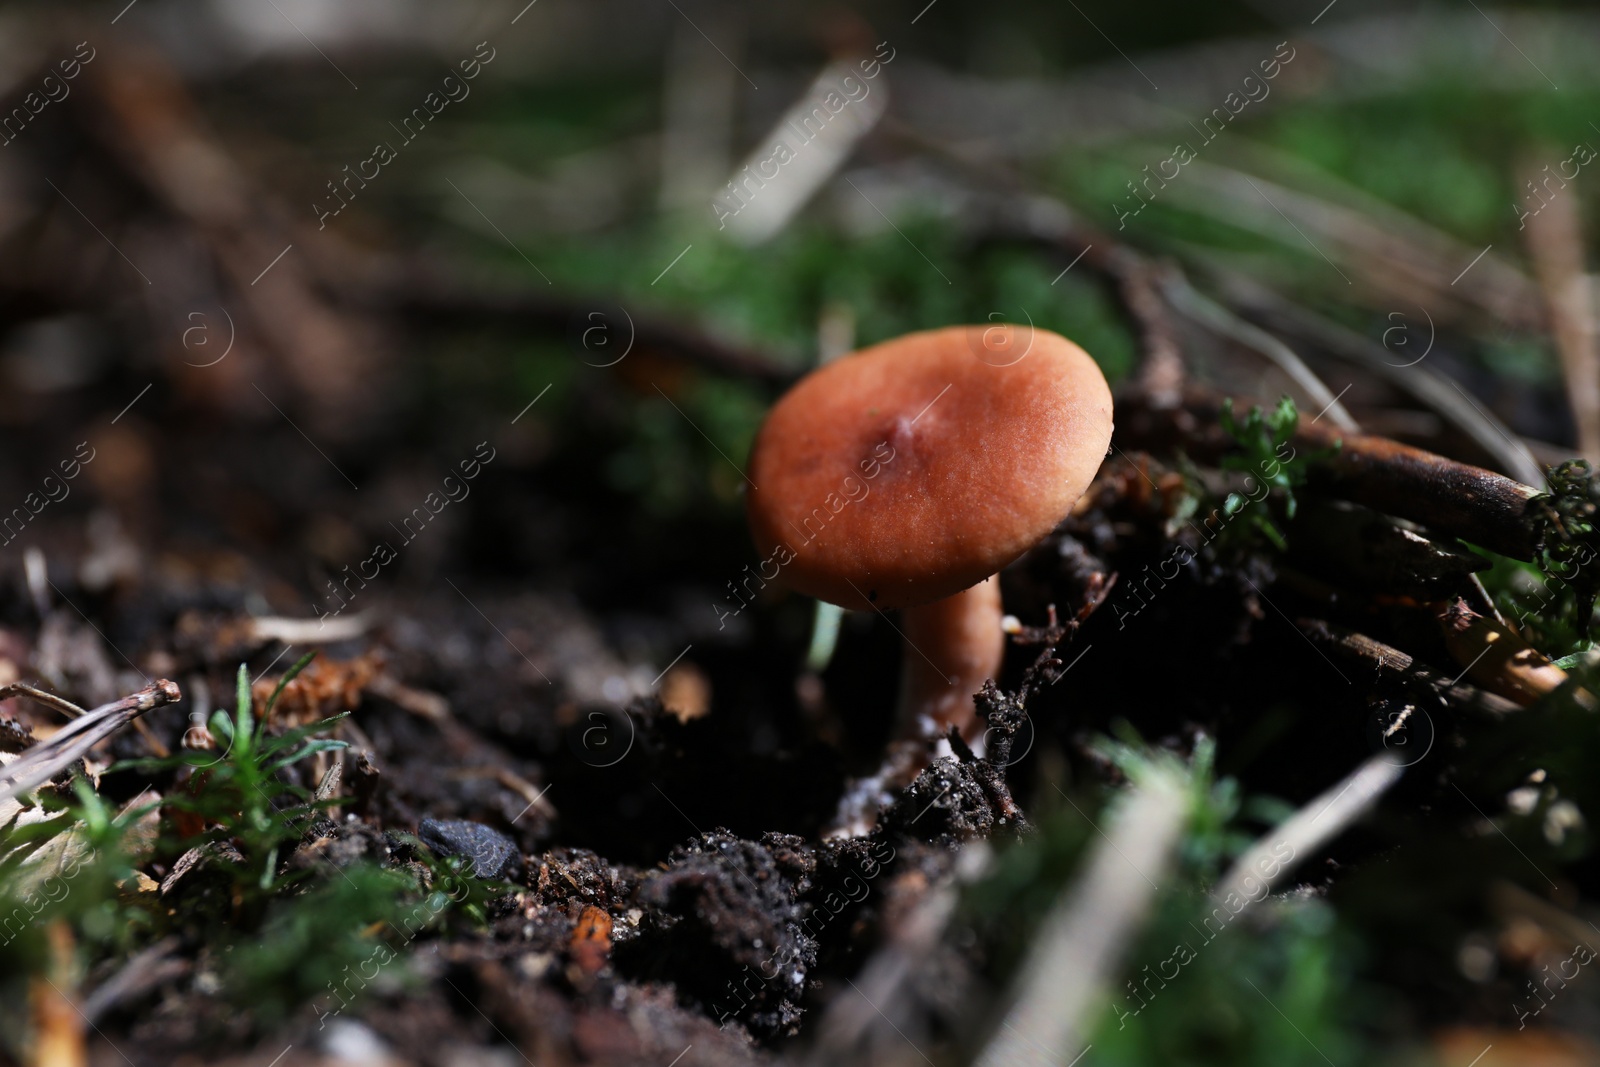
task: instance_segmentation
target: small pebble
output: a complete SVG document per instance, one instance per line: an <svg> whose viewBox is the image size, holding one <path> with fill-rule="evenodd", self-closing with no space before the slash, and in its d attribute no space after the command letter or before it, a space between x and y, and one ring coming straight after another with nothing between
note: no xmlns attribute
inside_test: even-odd
<svg viewBox="0 0 1600 1067"><path fill-rule="evenodd" d="M503 833L483 824L465 820L439 820L424 818L419 825L418 837L440 857L463 856L470 862L468 873L480 878L495 879L504 877L520 855L515 843Z"/></svg>

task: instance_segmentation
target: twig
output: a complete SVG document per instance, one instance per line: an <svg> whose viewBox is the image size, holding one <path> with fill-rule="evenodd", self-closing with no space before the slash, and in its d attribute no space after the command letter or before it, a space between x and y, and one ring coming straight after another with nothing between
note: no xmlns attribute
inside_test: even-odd
<svg viewBox="0 0 1600 1067"><path fill-rule="evenodd" d="M20 683L14 683L0 688L0 699L5 699L13 696L24 695L53 708L74 719L86 714L84 709L60 696ZM156 734L141 720L134 723L135 728L144 738L156 755L162 757L169 755L169 750Z"/></svg>
<svg viewBox="0 0 1600 1067"><path fill-rule="evenodd" d="M1311 448L1329 448L1338 443L1339 451L1328 461L1311 467L1310 484L1386 513L1422 523L1433 529L1520 559L1533 558L1535 533L1530 523L1529 503L1540 490L1487 470L1377 436L1345 436L1315 425L1303 427L1294 440Z"/></svg>
<svg viewBox="0 0 1600 1067"><path fill-rule="evenodd" d="M1414 681L1428 687L1453 706L1470 708L1499 717L1519 712L1522 706L1505 698L1450 678L1417 662L1407 653L1362 634L1334 626L1321 620L1301 619L1297 624L1302 633L1320 650L1371 670L1376 680L1401 682Z"/></svg>
<svg viewBox="0 0 1600 1067"><path fill-rule="evenodd" d="M173 703L182 698L177 683L161 678L135 693L87 712L44 742L34 745L15 761L0 770L0 802L30 790L48 780L81 757L102 740L154 708Z"/></svg>
<svg viewBox="0 0 1600 1067"><path fill-rule="evenodd" d="M1462 600L1457 599L1442 606L1437 614L1446 647L1467 675L1494 692L1526 707L1559 688L1567 681L1567 674L1508 627L1474 611Z"/></svg>
<svg viewBox="0 0 1600 1067"><path fill-rule="evenodd" d="M22 683L12 683L0 687L0 701L19 695L24 695L59 711L73 719L83 716L87 712L79 706L59 696Z"/></svg>
<svg viewBox="0 0 1600 1067"><path fill-rule="evenodd" d="M436 722L451 718L451 709L448 701L438 694L413 688L400 682L384 670L373 676L364 687L367 692L390 701L409 713Z"/></svg>
<svg viewBox="0 0 1600 1067"><path fill-rule="evenodd" d="M1310 465L1311 488L1425 525L1438 532L1454 536L1518 559L1533 559L1536 537L1529 503L1541 490L1499 474L1378 436L1342 434L1328 426L1302 423L1292 443L1298 451L1338 449L1331 458ZM1221 394L1190 387L1178 418L1135 395L1125 396L1118 407L1118 437L1125 446L1160 452L1182 448L1195 459L1215 459L1232 450L1234 443L1220 427ZM1247 408L1254 402L1249 398L1236 398L1235 409Z"/></svg>
<svg viewBox="0 0 1600 1067"><path fill-rule="evenodd" d="M1185 373L1181 347L1160 295L1159 275L1162 269L1152 267L1126 246L1114 246L1101 263L1116 280L1119 297L1124 308L1134 321L1143 352L1137 375L1140 386L1156 407L1174 407L1180 402Z"/></svg>
<svg viewBox="0 0 1600 1067"><path fill-rule="evenodd" d="M634 351L654 350L723 374L781 387L796 378L803 368L790 366L761 352L733 345L695 329L630 308L624 316L615 300L577 296L548 296L538 291L496 284L460 282L460 272L447 274L428 264L415 261L402 273L356 297L374 308L393 311L415 320L498 322L555 336L601 324L608 332L605 360L617 359L632 340Z"/></svg>
<svg viewBox="0 0 1600 1067"><path fill-rule="evenodd" d="M529 803L524 811L537 806L541 815L547 818L554 819L557 813L552 804L544 795L549 792L549 785L542 790L536 788L524 778L507 768L498 766L493 773L495 779L502 785L516 793Z"/></svg>

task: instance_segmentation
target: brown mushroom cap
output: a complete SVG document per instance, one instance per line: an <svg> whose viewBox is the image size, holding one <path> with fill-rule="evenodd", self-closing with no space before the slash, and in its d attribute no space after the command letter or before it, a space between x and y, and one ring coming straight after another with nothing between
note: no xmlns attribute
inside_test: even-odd
<svg viewBox="0 0 1600 1067"><path fill-rule="evenodd" d="M855 609L904 607L939 600L993 575L1051 532L1086 490L1110 446L1113 400L1101 370L1081 348L1057 334L1024 326L965 326L910 334L829 363L800 380L770 411L752 448L747 516L766 569L776 565L789 586L809 595Z"/></svg>

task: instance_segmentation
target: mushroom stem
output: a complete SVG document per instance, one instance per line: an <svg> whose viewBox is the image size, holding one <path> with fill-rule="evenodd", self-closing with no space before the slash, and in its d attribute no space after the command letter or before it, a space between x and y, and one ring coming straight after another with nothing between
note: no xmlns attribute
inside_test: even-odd
<svg viewBox="0 0 1600 1067"><path fill-rule="evenodd" d="M842 798L825 838L852 838L872 832L879 810L891 801L893 791L905 788L928 766L937 742L944 741L953 725L973 747L983 723L976 715L973 697L987 680L997 677L1004 654L1003 616L998 574L965 590L931 603L901 609L901 629L905 642L896 733L876 774L852 781Z"/></svg>
<svg viewBox="0 0 1600 1067"><path fill-rule="evenodd" d="M904 608L900 614L906 646L903 663L898 736L935 740L947 737L951 725L959 728L964 739L973 740L981 725L975 713L973 698L984 682L997 676L1003 657L1002 606L998 575L953 595L928 604Z"/></svg>

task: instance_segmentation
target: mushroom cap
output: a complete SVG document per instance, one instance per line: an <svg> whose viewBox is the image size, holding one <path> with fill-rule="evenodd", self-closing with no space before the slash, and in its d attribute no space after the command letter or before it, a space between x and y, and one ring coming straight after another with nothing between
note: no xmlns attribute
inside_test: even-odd
<svg viewBox="0 0 1600 1067"><path fill-rule="evenodd" d="M1110 389L1097 365L1081 348L1057 334L1027 326L956 326L911 334L832 361L803 378L772 407L756 438L751 455L747 516L767 580L781 578L798 591L853 609L904 607L942 599L995 574L1047 535L1067 514L1088 487L1110 445L1113 412Z"/></svg>

